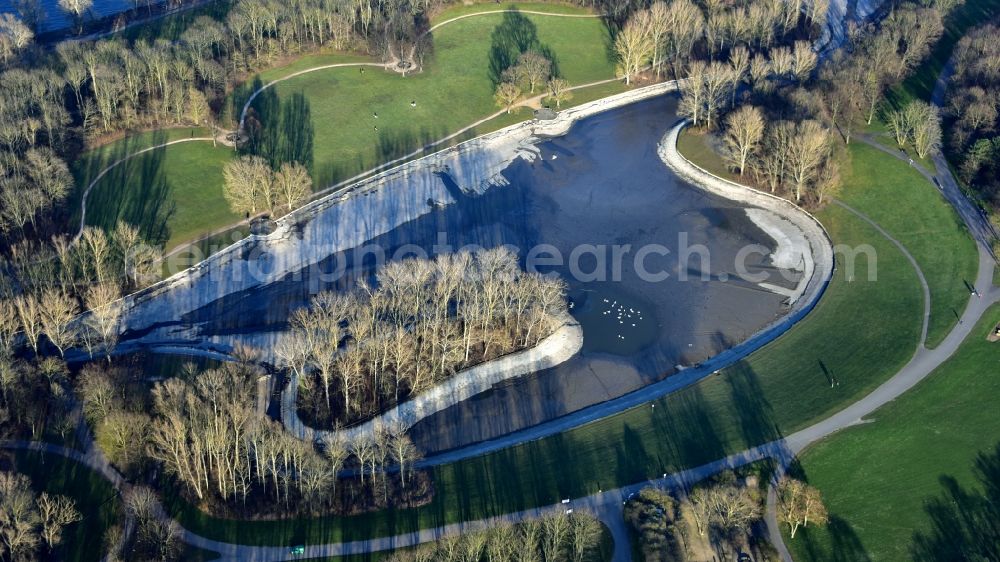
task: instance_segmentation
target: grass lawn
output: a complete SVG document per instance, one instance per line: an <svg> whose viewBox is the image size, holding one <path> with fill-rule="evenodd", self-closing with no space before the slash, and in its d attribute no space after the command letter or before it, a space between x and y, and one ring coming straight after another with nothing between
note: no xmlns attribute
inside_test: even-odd
<svg viewBox="0 0 1000 562"><path fill-rule="evenodd" d="M871 136L871 139L883 146L894 151L900 151L922 168L933 175L936 174L936 167L931 157L921 158L916 152L911 143L900 148L894 138L890 135L875 134Z"/></svg>
<svg viewBox="0 0 1000 562"><path fill-rule="evenodd" d="M111 229L120 219L138 226L148 240L164 244L167 249L196 238L218 227L238 221L240 217L231 211L222 194L223 165L235 156L233 149L220 145L214 148L211 142L194 141L157 149L132 158L105 175L95 186L88 198L86 223ZM202 130L185 128L139 134L92 150L74 164L74 172L78 186L77 203L83 190L100 171L123 156L162 143L184 138L211 135Z"/></svg>
<svg viewBox="0 0 1000 562"><path fill-rule="evenodd" d="M311 123L314 133L312 145L304 147L297 145L288 152L294 158L312 162L316 187L324 187L412 151L429 142L445 136L497 111L493 98L493 85L490 74L491 34L506 19L512 19L509 14L490 14L452 22L434 32L434 52L426 63L424 71L404 77L396 73L370 68L363 73L355 67L324 70L292 78L261 94L253 103L267 129L279 135L299 133L302 122ZM517 17L519 29L533 29L539 43L553 52L559 74L575 85L614 77L613 65L608 56L609 35L600 19L574 19L528 14ZM265 73L260 77L259 84L300 69L301 62L294 66ZM320 56L315 62L322 64L348 61L339 55ZM298 94L305 98L305 105L294 107L292 101ZM531 115L522 111L518 121ZM496 9L492 4L482 8ZM560 11L572 10L562 6ZM588 13L578 9L574 13Z"/></svg>
<svg viewBox="0 0 1000 562"><path fill-rule="evenodd" d="M978 515L959 494L946 494L946 479L951 479L963 489L982 489L974 476L973 464L979 452L988 454L997 463L995 450L1000 439L1000 368L1000 343L988 343L984 337L1000 318L1000 306L991 309L954 356L917 387L872 414L873 423L845 430L809 448L800 459L805 477L823 493L833 524L826 528L807 528L793 540L785 539L797 560L923 560L966 559L958 547L964 524ZM948 550L914 550L914 533L929 534L936 523L932 511L951 528ZM992 483L995 489L998 473L994 473ZM966 510L961 516L953 510ZM988 525L996 519L985 519Z"/></svg>
<svg viewBox="0 0 1000 562"><path fill-rule="evenodd" d="M419 509L375 513L361 516L275 522L229 521L210 518L172 497L167 506L188 529L216 538L253 544L281 544L358 539L371 536L386 535L554 503L564 497L576 497L717 459L728 453L780 437L834 412L864 395L897 371L911 357L919 336L922 299L914 269L898 250L870 226L839 207L830 207L819 214L836 243L856 246L869 243L877 252L878 281L867 282L868 261L862 258L855 263L854 281L847 281L843 262L818 308L791 331L744 362L694 386L655 402L656 408L645 406L542 440L434 469L436 493L431 504ZM885 168L898 165L886 157ZM841 384L831 389L831 376Z"/></svg>
<svg viewBox="0 0 1000 562"><path fill-rule="evenodd" d="M978 256L974 242L961 220L937 189L914 169L896 159L889 165L887 156L875 148L859 143L852 143L849 148L851 164L844 172L844 188L839 195L842 200L865 213L905 246L918 262L929 285L931 296L931 312L927 345L933 347L940 343L965 309L978 269Z"/></svg>
<svg viewBox="0 0 1000 562"><path fill-rule="evenodd" d="M82 521L73 524L64 531L63 543L57 550L55 559L71 562L85 562L101 560L104 554L103 540L106 530L116 522L121 508L117 492L104 478L82 465L61 456L27 451L15 451L13 455L14 469L30 477L36 492L44 491L68 496L75 500L77 508L83 516Z"/></svg>

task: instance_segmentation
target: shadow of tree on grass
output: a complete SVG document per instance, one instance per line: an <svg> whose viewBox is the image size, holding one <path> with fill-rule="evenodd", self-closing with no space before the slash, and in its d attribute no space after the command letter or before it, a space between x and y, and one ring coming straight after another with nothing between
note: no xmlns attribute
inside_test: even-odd
<svg viewBox="0 0 1000 562"><path fill-rule="evenodd" d="M547 45L541 43L539 39L536 25L528 18L520 12L514 10L504 13L502 21L493 31L491 35L491 45L489 59L489 73L492 84L496 87L502 80L504 71L516 64L518 57L528 51L536 51L552 62L551 71L553 76L560 77L558 59L554 51Z"/></svg>
<svg viewBox="0 0 1000 562"><path fill-rule="evenodd" d="M931 529L914 533L911 548L912 559L918 561L969 560L1000 560L1000 444L991 452L982 452L976 458L973 471L981 489L972 488L966 489L953 477L945 475L940 478L944 491L942 495L927 502L924 508L931 520Z"/></svg>

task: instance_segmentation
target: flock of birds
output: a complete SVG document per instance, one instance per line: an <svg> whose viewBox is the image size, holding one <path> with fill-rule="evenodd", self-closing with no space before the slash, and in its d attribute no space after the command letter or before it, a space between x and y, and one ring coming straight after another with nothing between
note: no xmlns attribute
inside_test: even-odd
<svg viewBox="0 0 1000 562"><path fill-rule="evenodd" d="M609 315L614 314L620 325L631 324L632 327L636 327L636 322L643 320L641 310L634 309L618 303L617 300L610 301L604 297L603 302L609 305L607 310L603 311L602 315ZM625 340L625 336L618 333L618 339Z"/></svg>

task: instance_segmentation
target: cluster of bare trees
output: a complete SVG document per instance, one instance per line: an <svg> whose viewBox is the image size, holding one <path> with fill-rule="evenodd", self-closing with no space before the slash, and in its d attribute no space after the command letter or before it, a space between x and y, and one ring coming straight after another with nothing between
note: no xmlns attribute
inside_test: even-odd
<svg viewBox="0 0 1000 562"><path fill-rule="evenodd" d="M676 498L669 493L651 488L642 491L628 501L625 510L625 519L639 535L641 548L649 559L679 560L703 559L707 556L706 548L715 551L719 559L726 559L747 546L753 525L761 519L763 512L763 500L756 475L740 480L732 472L726 472L705 483L700 484L684 497Z"/></svg>
<svg viewBox="0 0 1000 562"><path fill-rule="evenodd" d="M899 148L911 144L920 158L925 158L939 151L941 147L941 138L942 132L940 114L936 106L919 100L913 100L902 109L889 111L887 117L887 121Z"/></svg>
<svg viewBox="0 0 1000 562"><path fill-rule="evenodd" d="M11 260L3 264L11 274L0 276L0 310L10 310L10 314L0 318L0 352L13 355L19 345L27 346L37 355L44 353L46 342L63 355L70 348L81 345L92 357L101 352L109 356L117 343L121 313L120 299L123 288L140 286L151 280L157 252L143 244L136 229L122 222L110 236L100 229L91 227L85 229L77 244L71 245L66 238L55 238L52 246L23 243L15 247ZM76 318L83 311L89 311L85 318Z"/></svg>
<svg viewBox="0 0 1000 562"><path fill-rule="evenodd" d="M162 517L156 493L148 486L136 485L128 488L122 495L125 512L129 515L135 525L128 534L121 523L111 526L106 532L104 538L106 555L105 562L118 562L135 560L169 562L179 559L183 551L180 525L173 520Z"/></svg>
<svg viewBox="0 0 1000 562"><path fill-rule="evenodd" d="M51 212L60 207L72 189L73 180L59 150L65 149L66 128L70 120L68 112L63 105L63 82L57 73L45 69L28 71L15 68L0 74L0 81L4 86L0 91L0 230L8 244L25 237L28 225L35 234L43 235L53 230Z"/></svg>
<svg viewBox="0 0 1000 562"><path fill-rule="evenodd" d="M0 66L4 65L22 51L30 46L34 38L34 31L20 19L13 14L8 13L0 14Z"/></svg>
<svg viewBox="0 0 1000 562"><path fill-rule="evenodd" d="M506 108L508 114L513 107L522 97L524 93L534 94L537 88L547 85L550 94L558 104L567 99L565 95L569 84L564 80L552 77L552 62L543 55L533 50L529 50L520 54L516 63L503 71L500 83L496 86L495 95L495 100L498 106Z"/></svg>
<svg viewBox="0 0 1000 562"><path fill-rule="evenodd" d="M138 261L136 252L127 251L127 246L139 238L133 229L122 225L111 238L98 229L87 229L79 244L71 247L63 238L56 241L55 250L40 251L44 246L18 245L15 249L13 260L4 264L6 270L16 271L16 276L0 275L0 361L0 390L3 415L0 424L10 434L37 436L48 425L63 433L69 420L63 417L71 407L68 372L61 358L72 348L82 349L92 358L103 355L109 360L118 342L122 314L121 297L126 269Z"/></svg>
<svg viewBox="0 0 1000 562"><path fill-rule="evenodd" d="M252 356L248 351L236 362L200 372L188 367L181 376L158 383L152 393L152 416L143 411L150 408L142 401L127 403L124 397L123 372L89 366L80 376L77 388L86 416L95 429L96 441L109 458L126 473L137 474L153 460L179 481L195 503L222 513L279 513L314 514L338 510L356 510L367 498L374 507L402 503L426 494L426 480L414 481L413 463L420 455L401 425L378 427L374 433L349 442L337 433L324 440L320 451L312 442L299 440L286 432L280 424L254 411L257 380L263 373L252 364ZM353 467L353 478L341 483L337 474Z"/></svg>
<svg viewBox="0 0 1000 562"><path fill-rule="evenodd" d="M585 562L601 559L600 547L602 534L602 526L593 516L583 513L562 514L558 513L513 524L502 523L485 530L445 538L416 548L395 553L389 560L393 562L503 562L514 560L525 562Z"/></svg>
<svg viewBox="0 0 1000 562"><path fill-rule="evenodd" d="M819 122L809 119L798 122L783 120L767 122L761 109L754 106L746 105L727 115L723 138L726 149L724 153L729 163L743 175L748 169L752 171L756 182L760 185L765 186L773 193L791 197L798 203L804 202L822 204L839 182L838 167L832 156L832 140L828 129Z"/></svg>
<svg viewBox="0 0 1000 562"><path fill-rule="evenodd" d="M855 33L847 52L839 52L824 71L819 85L824 112L832 124L840 128L845 139L849 141L851 130L860 117L869 125L876 115L888 84L901 80L925 58L943 31L941 11L934 7L921 7L911 3L904 3L897 7L877 27L869 26Z"/></svg>
<svg viewBox="0 0 1000 562"><path fill-rule="evenodd" d="M778 509L778 521L789 525L790 537L794 539L798 529L807 527L810 523L821 526L827 524L828 514L819 490L799 480L786 477L779 482L777 490L779 502Z"/></svg>
<svg viewBox="0 0 1000 562"><path fill-rule="evenodd" d="M807 42L798 40L785 45L772 45L751 55L752 44L730 45L727 57L704 63L696 61L688 64L686 81L681 86L682 100L678 110L706 130L720 127L723 155L732 168L751 183L802 204L822 204L839 185L838 148L833 136L836 131L849 144L853 131L864 122L871 123L881 106L887 86L901 79L925 57L943 30L939 7L904 3L894 8L884 21L855 31L847 48L837 51L817 73L817 57ZM936 151L941 143L941 121L936 110L927 104L915 102L900 111L887 112L900 146L912 144L921 158Z"/></svg>
<svg viewBox="0 0 1000 562"><path fill-rule="evenodd" d="M338 423L346 423L378 413L466 367L535 344L555 329L565 308L564 284L559 280L521 272L516 256L504 247L470 253L444 254L432 260L412 259L387 263L378 273L375 287L362 282L359 290L351 293L323 293L314 298L311 307L293 312L289 337L276 349L282 367L292 371L304 387L303 398L310 405L306 413L316 423L330 427Z"/></svg>
<svg viewBox="0 0 1000 562"><path fill-rule="evenodd" d="M682 517L679 501L665 491L653 488L645 488L629 499L626 504L623 515L626 523L630 526L638 540L638 545L644 560L672 560L681 561L685 560L687 550L685 537L690 534Z"/></svg>
<svg viewBox="0 0 1000 562"><path fill-rule="evenodd" d="M806 8L801 1L791 2L773 1L731 5L721 2L706 2L702 8L689 0L658 1L647 8L636 11L624 24L615 39L614 47L619 63L618 72L629 84L633 76L649 64L658 74L668 64L675 77L681 77L699 48L712 59L736 49L742 49L741 54L729 53L736 73L726 78L733 85L744 79L749 69L749 51L763 51L769 49L800 26L803 17L816 29L825 23L828 1L811 2ZM811 58L813 67L816 63L806 40L793 51L784 46L772 50L770 71L780 76L785 74L806 75L812 69L806 62ZM721 80L722 67L710 71ZM758 65L765 63L769 60L762 58Z"/></svg>
<svg viewBox="0 0 1000 562"><path fill-rule="evenodd" d="M51 551L62 542L64 527L82 519L73 499L60 495L52 495L45 492L37 494L32 490L30 481L27 476L13 472L0 472L0 558L8 560L31 560Z"/></svg>
<svg viewBox="0 0 1000 562"><path fill-rule="evenodd" d="M307 169L299 163L294 162L284 163L277 171L273 170L267 160L258 156L244 156L239 159L227 163L223 170L224 178L223 193L232 210L240 214L247 213L254 215L261 211L273 212L280 208L290 211L309 198L312 192L312 179Z"/></svg>

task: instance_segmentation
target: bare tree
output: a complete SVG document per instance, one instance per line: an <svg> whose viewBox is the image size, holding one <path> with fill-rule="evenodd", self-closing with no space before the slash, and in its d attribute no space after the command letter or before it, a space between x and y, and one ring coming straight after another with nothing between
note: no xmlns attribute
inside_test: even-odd
<svg viewBox="0 0 1000 562"><path fill-rule="evenodd" d="M662 0L657 0L650 5L649 9L648 30L653 47L651 58L651 63L654 70L659 76L666 54L667 44L670 33L671 19L671 13L667 3Z"/></svg>
<svg viewBox="0 0 1000 562"><path fill-rule="evenodd" d="M85 330L90 330L96 335L102 346L104 353L109 361L118 341L122 313L123 313L120 288L116 284L106 283L101 283L92 286L87 290L84 300L85 305L89 311L89 315L85 319Z"/></svg>
<svg viewBox="0 0 1000 562"><path fill-rule="evenodd" d="M747 162L751 155L759 146L764 134L764 120L763 115L759 108L752 106L742 106L727 117L724 140L729 150L730 158L739 169L741 177L744 173Z"/></svg>
<svg viewBox="0 0 1000 562"><path fill-rule="evenodd" d="M516 67L519 69L518 74L527 84L529 88L529 93L533 94L537 86L544 83L550 77L551 71L551 61L542 55L534 51L529 51L520 54Z"/></svg>
<svg viewBox="0 0 1000 562"><path fill-rule="evenodd" d="M79 309L76 299L61 289L51 289L44 292L39 301L39 313L42 330L52 344L56 346L61 356L65 356L65 350L73 345L78 340L78 334L73 321Z"/></svg>
<svg viewBox="0 0 1000 562"><path fill-rule="evenodd" d="M112 247L105 232L101 229L96 227L86 227L82 232L80 242L85 271L93 273L98 283L111 282L110 265L110 257L112 253Z"/></svg>
<svg viewBox="0 0 1000 562"><path fill-rule="evenodd" d="M696 527L696 531L699 536L705 536L713 519L713 515L714 511L712 499L708 491L704 488L698 488L691 493L688 498L691 509L691 515Z"/></svg>
<svg viewBox="0 0 1000 562"><path fill-rule="evenodd" d="M500 83L497 87L494 96L497 105L506 109L507 114L510 114L514 106L521 98L521 89L514 83L505 81Z"/></svg>
<svg viewBox="0 0 1000 562"><path fill-rule="evenodd" d="M41 305L38 298L31 294L25 294L17 297L14 302L20 326L28 343L36 354L38 353L38 346L40 337L44 330L42 322Z"/></svg>
<svg viewBox="0 0 1000 562"><path fill-rule="evenodd" d="M681 102L678 109L681 114L691 119L694 126L698 126L699 120L703 115L703 109L705 93L705 77L706 65L700 61L694 61L689 66L687 79L680 83Z"/></svg>
<svg viewBox="0 0 1000 562"><path fill-rule="evenodd" d="M398 465L400 478L401 487L405 490L407 485L407 476L408 472L412 471L412 463L419 458L419 451L410 438L406 433L407 428L404 422L399 421L388 426L389 438L388 444L393 461Z"/></svg>
<svg viewBox="0 0 1000 562"><path fill-rule="evenodd" d="M650 32L650 19L648 11L643 10L632 15L617 35L614 42L614 49L618 59L618 75L625 78L626 85L630 84L632 76L637 73L650 60L654 53L654 45L652 36Z"/></svg>
<svg viewBox="0 0 1000 562"><path fill-rule="evenodd" d="M83 17L88 13L92 6L94 0L58 0L58 4L61 9L69 13L78 23L78 32L82 32L82 25Z"/></svg>
<svg viewBox="0 0 1000 562"><path fill-rule="evenodd" d="M258 156L245 156L226 164L223 171L224 180L223 193L232 210L238 213L245 213L256 214L258 210L273 208L273 172L265 160Z"/></svg>
<svg viewBox="0 0 1000 562"><path fill-rule="evenodd" d="M785 477L778 484L777 492L779 499L778 519L790 526L790 536L793 540L797 531L801 527L806 527L810 521L819 525L825 524L828 518L827 512L818 490L798 480Z"/></svg>
<svg viewBox="0 0 1000 562"><path fill-rule="evenodd" d="M751 524L761 518L761 507L759 499L745 486L729 485L716 485L709 489L709 501L713 506L715 523L728 532L745 532L749 529Z"/></svg>
<svg viewBox="0 0 1000 562"><path fill-rule="evenodd" d="M289 212L308 199L312 193L313 185L311 177L305 167L298 163L284 163L274 176L274 183L278 202L287 208Z"/></svg>
<svg viewBox="0 0 1000 562"><path fill-rule="evenodd" d="M711 129L713 119L719 111L727 97L727 90L734 85L732 69L726 64L718 61L714 61L709 64L704 74L704 106L703 111L707 128Z"/></svg>
<svg viewBox="0 0 1000 562"><path fill-rule="evenodd" d="M829 154L828 133L818 122L810 120L797 124L795 138L788 148L788 168L795 185L795 200L800 202L805 186L816 177L823 163Z"/></svg>
<svg viewBox="0 0 1000 562"><path fill-rule="evenodd" d="M800 82L806 81L812 71L816 66L818 59L817 55L809 41L795 41L794 48L792 54L792 72Z"/></svg>
<svg viewBox="0 0 1000 562"><path fill-rule="evenodd" d="M14 15L8 13L0 14L0 63L5 63L15 56L21 51L28 47L34 38L34 33L31 28Z"/></svg>
<svg viewBox="0 0 1000 562"><path fill-rule="evenodd" d="M89 364L82 369L77 381L76 388L82 404L84 414L91 423L96 425L113 411L119 408L118 390L109 371L95 364Z"/></svg>
<svg viewBox="0 0 1000 562"><path fill-rule="evenodd" d="M63 529L68 525L82 520L82 516L76 508L74 501L66 496L58 495L52 495L42 492L36 501L41 519L41 536L50 550L59 545L61 541Z"/></svg>
<svg viewBox="0 0 1000 562"><path fill-rule="evenodd" d="M550 99L554 100L559 108L562 102L572 98L572 91L568 88L570 88L569 82L561 78L553 78L548 81L547 85Z"/></svg>
<svg viewBox="0 0 1000 562"><path fill-rule="evenodd" d="M899 148L903 148L907 143L910 137L910 122L907 113L902 110L891 110L886 116L886 120Z"/></svg>
<svg viewBox="0 0 1000 562"><path fill-rule="evenodd" d="M543 556L545 560L559 560L564 558L563 553L571 536L571 522L568 516L562 513L558 513L546 517L542 519L543 530L541 543Z"/></svg>
<svg viewBox="0 0 1000 562"><path fill-rule="evenodd" d="M10 472L0 472L0 541L12 559L30 558L37 546L39 540L37 529L40 519L34 500L34 495L30 487L30 481L26 476Z"/></svg>
<svg viewBox="0 0 1000 562"><path fill-rule="evenodd" d="M905 120L913 140L915 150L920 158L924 158L938 151L941 145L941 117L937 107L922 101L915 100L908 105L905 111Z"/></svg>
<svg viewBox="0 0 1000 562"><path fill-rule="evenodd" d="M571 558L573 562L585 562L589 553L594 551L599 547L603 530L601 525L593 516L577 513L570 515L571 529L570 545L572 554Z"/></svg>
<svg viewBox="0 0 1000 562"><path fill-rule="evenodd" d="M0 356L10 355L13 351L15 346L16 335L21 329L18 308L14 301L6 299L0 299Z"/></svg>

